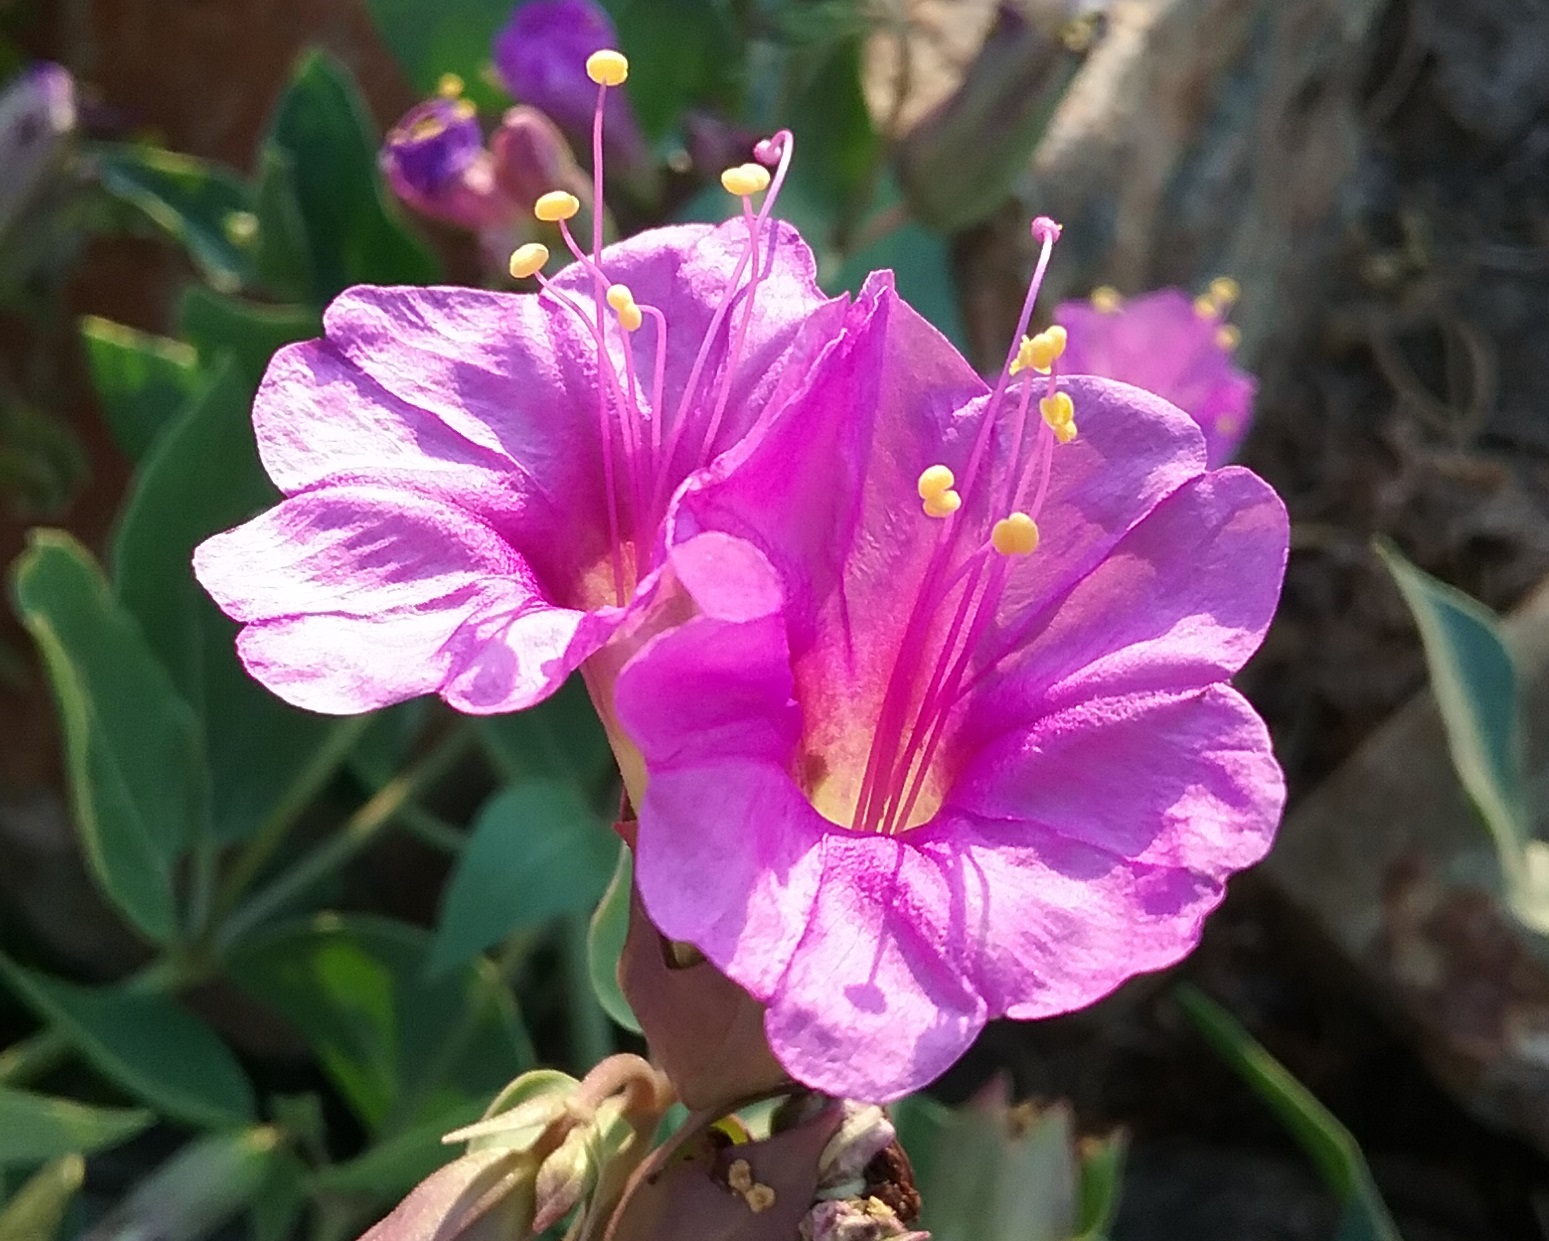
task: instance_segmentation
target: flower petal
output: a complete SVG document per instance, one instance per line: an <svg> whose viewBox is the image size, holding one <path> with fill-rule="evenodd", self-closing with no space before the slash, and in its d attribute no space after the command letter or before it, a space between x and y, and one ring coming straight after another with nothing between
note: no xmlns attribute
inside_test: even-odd
<svg viewBox="0 0 1549 1241"><path fill-rule="evenodd" d="M596 624L582 625L584 614L554 608L543 599L527 563L478 517L441 500L387 485L344 485L303 492L245 524L205 541L194 553L195 575L227 614L248 625L239 638L239 651L250 672L278 695L298 706L329 713L355 713L437 689L472 661L464 627L494 614L523 620L510 628L510 642L537 642L518 649L523 674L511 678L507 699L535 700L548 692L605 637Z"/></svg>

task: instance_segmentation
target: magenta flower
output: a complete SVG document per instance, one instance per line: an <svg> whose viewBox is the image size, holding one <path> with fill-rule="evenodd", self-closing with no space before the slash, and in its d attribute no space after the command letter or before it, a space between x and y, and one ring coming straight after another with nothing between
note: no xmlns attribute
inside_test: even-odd
<svg viewBox="0 0 1549 1241"><path fill-rule="evenodd" d="M432 691L461 711L505 712L539 701L584 662L606 720L613 659L588 662L616 636L635 634L658 599L661 518L679 485L768 418L806 404L809 363L831 336L845 306L825 299L814 284L812 256L793 229L768 218L792 151L784 134L760 147L778 171L750 165L729 178L744 190L742 218L717 227L691 225L653 230L614 246L583 251L568 229L579 204L563 191L539 199L538 218L556 224L579 260L550 281L539 272L548 251L532 243L512 257L513 273L539 279L542 293L508 294L460 288L353 288L340 295L324 314L324 338L286 347L274 357L256 399L254 419L260 455L285 500L247 523L208 540L195 551L195 574L227 614L243 623L237 649L251 674L289 702L324 713L358 712ZM622 79L622 56L603 75ZM768 186L757 213L749 197Z"/></svg>
<svg viewBox="0 0 1549 1241"><path fill-rule="evenodd" d="M1224 313L1236 296L1235 282L1223 279L1213 282L1210 293L1193 300L1178 289L1163 289L1125 300L1109 289L1100 289L1089 302L1069 301L1059 304L1054 320L1068 330L1071 342L1064 360L1067 371L1118 379L1156 393L1189 413L1199 424L1205 436L1208 463L1212 469L1229 462L1250 427L1256 380L1233 363L1232 351L1237 342L1237 329L1223 320Z"/></svg>
<svg viewBox="0 0 1549 1241"><path fill-rule="evenodd" d="M698 605L698 615L648 641L616 685L618 716L646 762L636 873L647 911L666 936L691 942L764 1005L771 1049L796 1079L835 1095L887 1101L923 1085L951 1065L990 1017L1038 1018L1087 1006L1133 974L1166 966L1190 951L1229 874L1263 856L1283 803L1283 784L1263 723L1227 682L1261 640L1276 602L1287 550L1287 515L1271 488L1240 467L1209 472L1199 427L1166 400L1120 382L1058 374L1058 338L1045 333L1017 351L992 392L881 275L866 284L810 389L820 396L688 484L671 519L670 568ZM1038 221L1046 263L1056 226Z"/></svg>
<svg viewBox="0 0 1549 1241"><path fill-rule="evenodd" d="M495 72L509 93L520 102L532 105L551 117L579 149L586 149L592 130L595 89L583 69L589 54L618 46L614 24L605 10L591 0L528 0L518 4L494 42L493 56ZM643 175L650 156L624 91L615 91L608 97L605 157L628 179Z"/></svg>

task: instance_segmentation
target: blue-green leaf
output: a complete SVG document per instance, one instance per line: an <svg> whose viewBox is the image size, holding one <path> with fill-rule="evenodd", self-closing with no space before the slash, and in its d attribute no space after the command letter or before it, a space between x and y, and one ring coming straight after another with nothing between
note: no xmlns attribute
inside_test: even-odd
<svg viewBox="0 0 1549 1241"><path fill-rule="evenodd" d="M71 1153L88 1153L118 1144L140 1133L154 1121L154 1113L143 1109L108 1108L89 1106L69 1099L53 1097L0 1086L0 1167L37 1164Z"/></svg>
<svg viewBox="0 0 1549 1241"><path fill-rule="evenodd" d="M85 352L94 388L115 441L133 462L142 459L159 433L177 417L205 379L200 370L196 351L187 343L155 336L94 316L87 316L79 323Z"/></svg>
<svg viewBox="0 0 1549 1241"><path fill-rule="evenodd" d="M294 161L288 152L272 143L265 145L260 156L259 176L255 194L255 211L257 227L253 259L255 276L268 292L282 301L298 301L307 298L312 288L311 254L307 228L297 196Z"/></svg>
<svg viewBox="0 0 1549 1241"><path fill-rule="evenodd" d="M208 778L198 722L157 659L132 616L114 600L93 559L71 536L58 531L35 531L13 574L18 612L43 653L64 731L67 767L76 822L90 867L104 892L135 926L152 939L167 942L177 933L172 869L187 846L201 837L209 822Z"/></svg>
<svg viewBox="0 0 1549 1241"><path fill-rule="evenodd" d="M1328 1188L1339 1198L1343 1208L1340 1241L1402 1241L1371 1176L1370 1170L1356 1140L1342 1124L1222 1007L1189 984L1179 985L1174 994L1186 1015L1218 1054L1272 1110L1315 1165Z"/></svg>
<svg viewBox="0 0 1549 1241"><path fill-rule="evenodd" d="M617 23L620 46L640 67L628 81L629 98L642 128L650 139L661 138L678 125L686 109L697 104L731 104L736 98L742 58L725 6L713 0L628 0L618 10Z"/></svg>
<svg viewBox="0 0 1549 1241"><path fill-rule="evenodd" d="M438 973L518 931L534 928L557 916L591 909L608 884L617 842L608 825L569 784L537 779L503 790L481 808L445 891L428 968Z"/></svg>
<svg viewBox="0 0 1549 1241"><path fill-rule="evenodd" d="M96 148L96 164L102 184L117 197L133 205L180 243L218 289L234 290L251 281L253 266L251 239L243 233L243 223L251 223L253 203L251 192L245 182L228 169L200 159L150 146L109 145Z"/></svg>
<svg viewBox="0 0 1549 1241"><path fill-rule="evenodd" d="M1515 669L1496 617L1480 603L1415 567L1391 544L1379 539L1375 547L1395 580L1419 627L1431 677L1432 688L1446 731L1449 750L1460 781L1496 843L1509 898L1516 912L1537 929L1549 931L1549 893L1534 891L1527 856L1532 834L1523 766L1520 695Z"/></svg>
<svg viewBox="0 0 1549 1241"><path fill-rule="evenodd" d="M294 192L307 228L314 301L321 305L349 285L357 282L423 284L434 282L439 268L432 254L406 227L400 214L385 198L377 169L378 136L368 117L356 85L343 65L322 52L304 53L272 119L267 142L286 153L292 161Z"/></svg>
<svg viewBox="0 0 1549 1241"><path fill-rule="evenodd" d="M443 74L454 73L463 79L469 97L482 107L497 108L508 103L503 94L486 78L494 37L512 11L512 0L441 0L433 6L419 0L366 0L366 7L387 45L413 86L424 96L434 93Z"/></svg>
<svg viewBox="0 0 1549 1241"><path fill-rule="evenodd" d="M251 1087L231 1052L208 1027L167 997L124 987L88 988L50 978L19 967L0 956L0 978L91 1065L130 1094L171 1117L193 1125L219 1128L250 1121L255 1107Z"/></svg>
<svg viewBox="0 0 1549 1241"><path fill-rule="evenodd" d="M177 314L179 332L194 345L204 365L211 366L229 354L250 390L256 388L274 353L285 344L321 335L321 314L307 306L269 306L241 300L197 286L190 288L180 301Z"/></svg>
<svg viewBox="0 0 1549 1241"><path fill-rule="evenodd" d="M26 1181L0 1212L0 1241L51 1241L60 1233L68 1208L84 1182L85 1167L80 1155L72 1153L63 1156L46 1165Z"/></svg>
<svg viewBox="0 0 1549 1241"><path fill-rule="evenodd" d="M284 1148L278 1129L264 1126L244 1130L207 1135L190 1143L141 1179L127 1198L98 1226L97 1235L122 1239L155 1238L159 1241L195 1241L216 1234L224 1222L252 1203L266 1187L271 1170Z"/></svg>
<svg viewBox="0 0 1549 1241"><path fill-rule="evenodd" d="M613 756L605 732L580 677L572 676L554 695L532 709L481 718L478 722L481 741L496 766L509 782L544 777L575 783L591 792L614 772Z"/></svg>

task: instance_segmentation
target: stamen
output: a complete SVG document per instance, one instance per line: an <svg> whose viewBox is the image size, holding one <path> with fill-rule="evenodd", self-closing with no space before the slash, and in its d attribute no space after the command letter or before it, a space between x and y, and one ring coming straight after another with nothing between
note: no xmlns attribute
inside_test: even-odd
<svg viewBox="0 0 1549 1241"><path fill-rule="evenodd" d="M1040 540L1039 530L1033 519L1026 512L1016 511L997 521L992 528L991 541L996 552L1006 556L1026 556L1036 550Z"/></svg>
<svg viewBox="0 0 1549 1241"><path fill-rule="evenodd" d="M1074 414L1074 402L1067 392L1059 391L1040 399L1039 404L1040 413L1051 429L1057 430L1062 425L1072 421Z"/></svg>
<svg viewBox="0 0 1549 1241"><path fill-rule="evenodd" d="M1094 289L1090 295L1090 303L1094 309L1101 313L1108 314L1116 313L1122 306L1123 299L1119 292L1111 286L1104 285Z"/></svg>
<svg viewBox="0 0 1549 1241"><path fill-rule="evenodd" d="M1225 324L1218 328L1215 334L1215 342L1219 348L1229 352L1236 349L1241 340L1241 333L1239 328L1231 324Z"/></svg>
<svg viewBox="0 0 1549 1241"><path fill-rule="evenodd" d="M449 72L441 75L437 85L437 94L446 99L456 99L462 96L465 86L463 79L458 74Z"/></svg>
<svg viewBox="0 0 1549 1241"><path fill-rule="evenodd" d="M580 201L575 195L563 190L554 190L541 195L534 204L534 216L541 221L551 223L566 221L577 215L580 209Z"/></svg>
<svg viewBox="0 0 1549 1241"><path fill-rule="evenodd" d="M516 279L524 279L535 276L547 263L551 253L543 243L531 242L518 247L511 255L508 266L511 276Z"/></svg>
<svg viewBox="0 0 1549 1241"><path fill-rule="evenodd" d="M589 78L598 85L608 87L619 87L627 80L629 67L627 58L615 49L600 49L591 54L586 60L586 71Z"/></svg>
<svg viewBox="0 0 1549 1241"><path fill-rule="evenodd" d="M1043 375L1050 375L1054 362L1064 353L1068 340L1066 329L1059 325L1055 325L1031 337L1024 338L1010 367L1010 374L1015 375L1026 369L1031 369Z"/></svg>
<svg viewBox="0 0 1549 1241"><path fill-rule="evenodd" d="M950 516L960 509L962 502L961 495L955 490L947 489L942 492L925 497L922 504L923 511L928 517L942 519Z"/></svg>
<svg viewBox="0 0 1549 1241"><path fill-rule="evenodd" d="M938 496L952 488L955 482L955 478L950 468L941 463L929 467L920 474L917 486L919 496L923 500Z"/></svg>
<svg viewBox="0 0 1549 1241"><path fill-rule="evenodd" d="M1239 299L1241 292L1240 286L1234 278L1224 276L1213 279L1208 287L1208 296L1220 307L1224 309L1232 305Z"/></svg>
<svg viewBox="0 0 1549 1241"><path fill-rule="evenodd" d="M1193 306L1195 314L1202 319L1211 319L1219 317L1220 309L1215 300L1207 294L1201 294L1194 299Z"/></svg>
<svg viewBox="0 0 1549 1241"><path fill-rule="evenodd" d="M626 331L634 332L643 324L643 313L635 301L631 291L626 285L617 283L607 287L606 299L609 305L615 312Z"/></svg>
<svg viewBox="0 0 1549 1241"><path fill-rule="evenodd" d="M745 163L725 170L721 175L721 183L727 192L740 197L749 197L767 189L771 180L771 175L768 169L758 163Z"/></svg>

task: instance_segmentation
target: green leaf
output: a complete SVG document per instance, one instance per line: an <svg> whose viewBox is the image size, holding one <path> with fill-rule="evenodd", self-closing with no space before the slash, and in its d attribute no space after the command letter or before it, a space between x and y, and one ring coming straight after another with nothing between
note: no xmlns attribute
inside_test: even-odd
<svg viewBox="0 0 1549 1241"><path fill-rule="evenodd" d="M445 891L428 969L437 974L518 931L533 928L561 915L591 909L606 888L614 857L617 838L572 786L536 779L499 792L481 808Z"/></svg>
<svg viewBox="0 0 1549 1241"><path fill-rule="evenodd" d="M210 388L164 436L140 471L122 514L114 550L114 580L122 604L135 616L156 654L202 722L212 782L213 818L217 839L228 842L246 838L263 823L349 722L291 708L251 678L241 666L233 645L238 626L223 615L193 577L191 558L197 544L214 532L236 525L279 498L259 463L250 420L251 390L224 362Z"/></svg>
<svg viewBox="0 0 1549 1241"><path fill-rule="evenodd" d="M251 1199L250 1217L253 1241L289 1241L298 1235L298 1223L307 1204L306 1182L307 1167L292 1151L282 1149L276 1151L265 1169L262 1183Z"/></svg>
<svg viewBox="0 0 1549 1241"><path fill-rule="evenodd" d="M271 294L282 301L304 301L312 287L312 270L308 233L297 196L294 161L286 151L272 143L265 145L260 157L259 178L255 198L255 209L258 225L254 254L255 276Z"/></svg>
<svg viewBox="0 0 1549 1241"><path fill-rule="evenodd" d="M354 1159L320 1169L309 1178L308 1188L313 1191L367 1195L374 1201L384 1202L396 1199L448 1161L449 1148L440 1141L442 1136L478 1119L484 1112L483 1104L468 1100L440 1115L431 1117L376 1145Z"/></svg>
<svg viewBox="0 0 1549 1241"><path fill-rule="evenodd" d="M1531 835L1520 735L1520 696L1513 661L1502 637L1498 619L1483 605L1416 568L1390 543L1378 539L1376 549L1393 576L1420 629L1435 698L1446 730L1450 753L1461 782L1494 839L1513 900L1523 898L1523 852Z"/></svg>
<svg viewBox="0 0 1549 1241"><path fill-rule="evenodd" d="M170 425L204 381L195 350L186 343L148 334L95 316L85 316L80 323L83 344L94 387L113 437L132 462L141 460L164 427Z"/></svg>
<svg viewBox="0 0 1549 1241"><path fill-rule="evenodd" d="M625 1029L637 1034L642 1033L641 1026L624 994L618 978L618 966L628 931L632 882L632 853L627 845L620 844L613 875L591 918L588 940L588 966L593 989L599 1002L612 1020Z"/></svg>
<svg viewBox="0 0 1549 1241"><path fill-rule="evenodd" d="M214 286L225 291L240 288L251 279L253 257L240 228L245 218L249 223L254 203L248 186L230 170L203 160L149 146L107 145L96 148L96 165L102 184L113 194L136 208L183 245Z"/></svg>
<svg viewBox="0 0 1549 1241"><path fill-rule="evenodd" d="M321 335L321 315L306 306L266 306L225 296L197 286L190 288L178 304L178 329L196 348L202 361L210 366L229 353L250 390L256 388L274 353L285 344Z"/></svg>
<svg viewBox="0 0 1549 1241"><path fill-rule="evenodd" d="M741 51L723 5L713 0L628 0L617 14L619 45L641 68L630 77L627 88L633 109L644 133L653 140L665 136L679 123L685 110L696 104L733 104L737 93L737 73L742 63Z"/></svg>
<svg viewBox="0 0 1549 1241"><path fill-rule="evenodd" d="M960 311L949 246L944 237L910 221L849 255L833 280L834 288L857 292L873 270L893 269L897 293L960 349L966 348L966 333Z"/></svg>
<svg viewBox="0 0 1549 1241"><path fill-rule="evenodd" d="M144 1130L154 1119L154 1114L146 1110L92 1107L70 1100L0 1086L0 1167L41 1163L72 1152L87 1153L118 1144Z"/></svg>
<svg viewBox="0 0 1549 1241"><path fill-rule="evenodd" d="M443 1114L459 1104L483 1098L531 1062L532 1051L508 991L485 962L431 980L425 975L429 936L419 929L377 918L325 915L254 938L232 957L231 972L238 984L285 1016L306 1037L327 1072L356 1113L374 1131L391 1120L398 1129Z"/></svg>
<svg viewBox="0 0 1549 1241"><path fill-rule="evenodd" d="M481 108L501 108L509 103L503 93L486 79L493 40L513 9L512 0L441 0L433 6L419 0L366 0L366 7L388 47L413 86L424 96L434 93L443 74L451 72L463 78L467 93Z"/></svg>
<svg viewBox="0 0 1549 1241"><path fill-rule="evenodd" d="M1382 1241L1401 1241L1399 1234L1377 1190L1364 1157L1350 1132L1225 1010L1192 985L1180 984L1173 993L1183 1010L1205 1039L1275 1114L1312 1161L1326 1184L1343 1203L1344 1215L1339 1237L1352 1241L1359 1237Z"/></svg>
<svg viewBox="0 0 1549 1241"><path fill-rule="evenodd" d="M480 739L494 764L511 784L531 777L549 777L576 783L593 791L612 778L615 768L607 737L580 677L572 676L551 698L528 710L479 718Z"/></svg>
<svg viewBox="0 0 1549 1241"><path fill-rule="evenodd" d="M117 1238L155 1238L159 1241L195 1241L213 1234L227 1220L254 1201L267 1184L273 1163L283 1149L279 1130L268 1126L206 1136L190 1143L140 1181L132 1192L94 1231L96 1235Z"/></svg>
<svg viewBox="0 0 1549 1241"><path fill-rule="evenodd" d="M293 162L295 195L309 234L313 300L323 304L348 285L357 282L423 284L434 282L439 270L432 254L407 228L394 207L385 199L377 170L377 137L352 78L341 64L322 52L304 53L272 119L267 142L287 153Z"/></svg>
<svg viewBox="0 0 1549 1241"><path fill-rule="evenodd" d="M868 182L881 156L881 139L874 126L861 87L862 41L853 39L790 56L791 74L795 87L787 115L799 155L792 166L788 184L798 198L818 206L828 216L843 219L865 204L860 201L870 190Z"/></svg>
<svg viewBox="0 0 1549 1241"><path fill-rule="evenodd" d="M72 1153L61 1157L41 1169L26 1181L0 1212L0 1241L51 1241L59 1234L70 1204L84 1182L85 1166L80 1156Z"/></svg>
<svg viewBox="0 0 1549 1241"><path fill-rule="evenodd" d="M203 1127L220 1127L249 1122L255 1109L251 1087L229 1048L204 1024L167 997L124 987L89 988L49 978L22 968L0 956L0 978L90 1064L124 1090L172 1118Z"/></svg>
<svg viewBox="0 0 1549 1241"><path fill-rule="evenodd" d="M177 693L132 617L113 599L93 559L67 533L37 530L15 566L13 584L18 612L44 655L64 731L67 766L75 817L88 861L103 891L135 926L155 941L169 941L177 930L172 868L186 847L205 832L209 819L209 789L198 724L188 704Z"/></svg>

